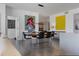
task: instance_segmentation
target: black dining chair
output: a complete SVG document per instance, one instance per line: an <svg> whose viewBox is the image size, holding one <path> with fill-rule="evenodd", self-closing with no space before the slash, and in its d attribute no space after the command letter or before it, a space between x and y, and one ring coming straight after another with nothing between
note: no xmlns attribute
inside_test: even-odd
<svg viewBox="0 0 79 59"><path fill-rule="evenodd" d="M44 36L44 32L39 32L37 36L38 41L39 39L39 44L42 43L43 43Z"/></svg>
<svg viewBox="0 0 79 59"><path fill-rule="evenodd" d="M23 36L22 43L24 48L25 46L26 50L30 51L31 49L32 43L31 45L31 41L32 37L31 39L31 34L27 32L23 32Z"/></svg>
<svg viewBox="0 0 79 59"><path fill-rule="evenodd" d="M31 34L26 32L23 32L23 34L24 40L29 39L31 39Z"/></svg>
<svg viewBox="0 0 79 59"><path fill-rule="evenodd" d="M51 31L51 40L53 40L55 35L55 31Z"/></svg>
<svg viewBox="0 0 79 59"><path fill-rule="evenodd" d="M48 43L50 46L51 40L51 32L48 32L48 31L44 33L44 42Z"/></svg>
<svg viewBox="0 0 79 59"><path fill-rule="evenodd" d="M31 38L32 42L32 48L36 48L36 45L38 45L37 35L36 32L32 32L31 34L32 36L32 40Z"/></svg>

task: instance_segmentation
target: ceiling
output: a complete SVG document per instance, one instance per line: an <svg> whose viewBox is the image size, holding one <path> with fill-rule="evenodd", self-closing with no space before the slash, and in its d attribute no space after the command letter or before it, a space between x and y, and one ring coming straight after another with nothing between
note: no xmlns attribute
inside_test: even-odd
<svg viewBox="0 0 79 59"><path fill-rule="evenodd" d="M38 5L39 3L7 3L7 6L9 6L13 8L22 9L29 11L38 12L42 15L47 16L58 13L69 10L77 8L79 8L79 3L40 3L41 4L45 6L43 7L39 7Z"/></svg>

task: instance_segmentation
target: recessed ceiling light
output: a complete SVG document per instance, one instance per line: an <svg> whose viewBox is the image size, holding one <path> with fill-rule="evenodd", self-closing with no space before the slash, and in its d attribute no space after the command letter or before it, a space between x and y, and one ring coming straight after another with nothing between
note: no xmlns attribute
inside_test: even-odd
<svg viewBox="0 0 79 59"><path fill-rule="evenodd" d="M39 5L38 6L43 7L45 6L41 4L37 4Z"/></svg>

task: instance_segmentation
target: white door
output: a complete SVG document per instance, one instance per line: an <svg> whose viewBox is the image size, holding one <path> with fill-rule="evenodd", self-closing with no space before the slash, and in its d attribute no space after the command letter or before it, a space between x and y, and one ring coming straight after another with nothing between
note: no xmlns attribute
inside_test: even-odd
<svg viewBox="0 0 79 59"><path fill-rule="evenodd" d="M19 36L19 22L17 17L9 16L6 18L9 20L14 20L15 22L14 26L16 26L14 28L10 27L12 28L8 27L8 38L12 39L15 38L17 39ZM8 24L8 26L9 26L9 25Z"/></svg>

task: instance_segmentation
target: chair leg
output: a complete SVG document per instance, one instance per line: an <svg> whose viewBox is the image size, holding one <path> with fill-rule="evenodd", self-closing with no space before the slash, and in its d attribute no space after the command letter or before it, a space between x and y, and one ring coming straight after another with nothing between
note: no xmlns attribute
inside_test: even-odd
<svg viewBox="0 0 79 59"><path fill-rule="evenodd" d="M50 37L49 39L49 47L53 46L52 45L52 42Z"/></svg>

